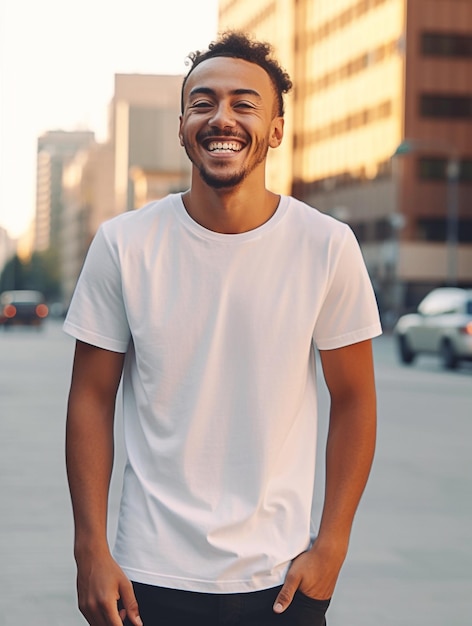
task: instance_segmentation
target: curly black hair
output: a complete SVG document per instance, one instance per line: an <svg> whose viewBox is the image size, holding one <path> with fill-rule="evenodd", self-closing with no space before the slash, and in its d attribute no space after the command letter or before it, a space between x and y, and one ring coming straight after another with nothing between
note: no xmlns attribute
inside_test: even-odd
<svg viewBox="0 0 472 626"><path fill-rule="evenodd" d="M207 51L194 51L187 56L192 66L183 80L181 95L181 111L184 107L183 93L186 82L193 70L202 62L215 57L229 57L244 60L258 65L266 71L270 78L276 92L279 116L284 116L284 106L283 95L289 92L292 87L292 82L288 74L273 56L273 46L268 43L251 39L246 33L234 30L224 32L216 41L209 44Z"/></svg>

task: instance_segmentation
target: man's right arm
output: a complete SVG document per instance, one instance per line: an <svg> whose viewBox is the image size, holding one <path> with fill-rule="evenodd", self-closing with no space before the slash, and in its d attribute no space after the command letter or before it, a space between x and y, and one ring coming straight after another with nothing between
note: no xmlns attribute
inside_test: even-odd
<svg viewBox="0 0 472 626"><path fill-rule="evenodd" d="M108 496L114 456L114 419L116 395L123 368L124 354L105 350L77 340L68 406L66 434L66 458L68 479L72 502L75 529L74 552L77 565L77 581L79 608L91 626L121 626L125 614L133 625L138 626L142 624L131 584L110 554L107 538L107 522ZM124 609L118 613L117 603L119 598Z"/></svg>

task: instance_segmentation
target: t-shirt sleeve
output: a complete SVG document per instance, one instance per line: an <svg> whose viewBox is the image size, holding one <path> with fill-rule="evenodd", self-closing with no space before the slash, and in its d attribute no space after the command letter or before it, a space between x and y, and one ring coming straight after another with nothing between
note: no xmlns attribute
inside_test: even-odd
<svg viewBox="0 0 472 626"><path fill-rule="evenodd" d="M314 342L318 349L323 350L334 349L375 337L382 333L377 304L371 281L366 268L359 245L351 229L346 227L343 238L332 254L333 261L327 285L327 290L316 323L314 331Z"/></svg>
<svg viewBox="0 0 472 626"><path fill-rule="evenodd" d="M121 273L117 256L106 237L103 226L101 226L91 244L74 292L63 327L64 331L79 340L104 349L123 353L127 351L130 335L122 289Z"/></svg>

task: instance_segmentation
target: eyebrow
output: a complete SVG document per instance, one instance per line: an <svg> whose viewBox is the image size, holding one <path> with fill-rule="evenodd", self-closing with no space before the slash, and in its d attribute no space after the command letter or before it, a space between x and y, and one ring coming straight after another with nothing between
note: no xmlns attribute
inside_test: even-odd
<svg viewBox="0 0 472 626"><path fill-rule="evenodd" d="M255 97L259 100L263 100L262 99L261 95L255 90L248 88L242 88L238 89L230 90L230 95L251 95ZM212 89L207 87L195 87L190 91L189 96L190 97L201 94L216 96L216 92Z"/></svg>

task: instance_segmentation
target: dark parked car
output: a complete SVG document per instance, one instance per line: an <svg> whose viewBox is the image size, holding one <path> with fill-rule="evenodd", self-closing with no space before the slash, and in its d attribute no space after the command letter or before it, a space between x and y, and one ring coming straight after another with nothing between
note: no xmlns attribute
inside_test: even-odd
<svg viewBox="0 0 472 626"><path fill-rule="evenodd" d="M39 291L31 290L14 290L3 292L0 296L0 324L6 327L16 325L30 325L39 327L47 316L49 312L43 296Z"/></svg>
<svg viewBox="0 0 472 626"><path fill-rule="evenodd" d="M418 354L437 354L441 359L444 367L448 369L455 369L461 360L472 360L472 290L451 287L434 289L421 301L415 314L410 314L400 317L394 328L394 334L397 344L399 357L403 364L412 364Z"/></svg>

